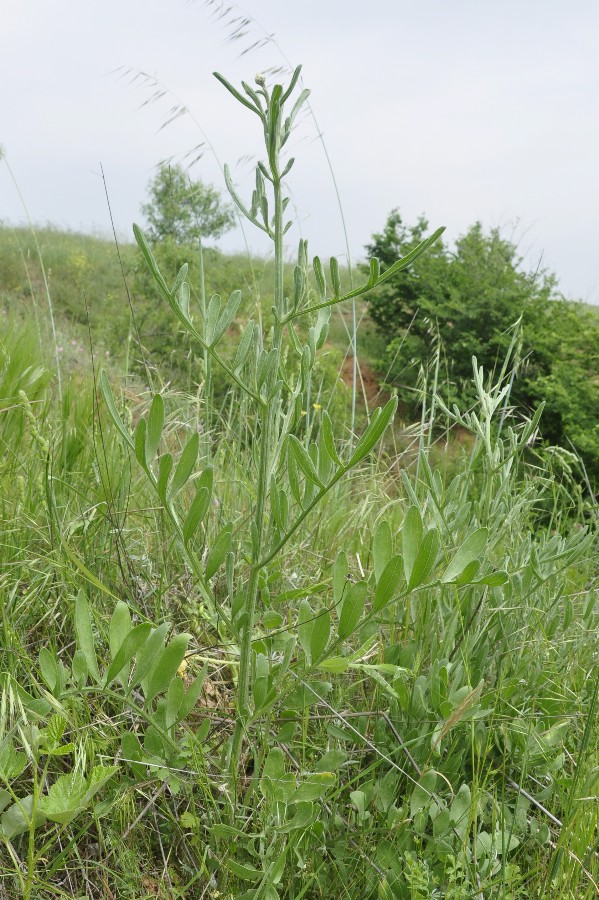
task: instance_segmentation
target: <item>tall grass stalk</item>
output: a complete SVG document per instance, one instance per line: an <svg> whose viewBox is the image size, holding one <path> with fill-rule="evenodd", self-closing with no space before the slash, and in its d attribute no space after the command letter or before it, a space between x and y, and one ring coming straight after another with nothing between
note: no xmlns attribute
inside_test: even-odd
<svg viewBox="0 0 599 900"><path fill-rule="evenodd" d="M61 367L53 304L47 275L35 228L23 195L21 191L17 180L9 163L5 153L0 147L0 160L4 162L10 177L19 197L21 203L26 216L31 234L34 241L43 281L47 304L53 342L59 400L62 405L62 382Z"/></svg>

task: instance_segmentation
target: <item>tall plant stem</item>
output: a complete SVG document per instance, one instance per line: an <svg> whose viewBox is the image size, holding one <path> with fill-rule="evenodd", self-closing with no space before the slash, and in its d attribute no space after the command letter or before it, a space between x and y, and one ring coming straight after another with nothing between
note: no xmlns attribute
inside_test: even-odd
<svg viewBox="0 0 599 900"><path fill-rule="evenodd" d="M250 701L252 654L252 637L257 604L266 506L270 476L272 451L278 416L278 403L273 399L261 409L260 422L260 439L258 476L252 545L252 562L244 611L244 619L241 638L239 677L237 689L237 715L231 755L231 774L233 781L237 778L245 727L250 715ZM274 230L275 263L274 284L274 302L278 314L274 329L273 347L277 352L277 359L267 386L267 397L271 394L278 377L282 337L282 326L278 320L282 318L284 302L283 295L283 203L281 178L275 177L274 182L274 201L275 205Z"/></svg>
<svg viewBox="0 0 599 900"><path fill-rule="evenodd" d="M212 360L207 349L205 347L203 351L204 373L204 420L206 456L208 463L212 457L211 448L211 418L210 414L212 407ZM202 240L200 235L199 240L199 271L200 305L203 324L207 322L207 303L205 279L204 258L204 252Z"/></svg>

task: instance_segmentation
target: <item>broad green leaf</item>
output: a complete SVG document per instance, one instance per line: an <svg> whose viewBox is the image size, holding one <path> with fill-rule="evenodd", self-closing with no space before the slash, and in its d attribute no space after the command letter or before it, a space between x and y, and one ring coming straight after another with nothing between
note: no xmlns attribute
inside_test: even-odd
<svg viewBox="0 0 599 900"><path fill-rule="evenodd" d="M119 600L116 604L111 619L109 629L109 648L112 661L114 659L125 638L131 630L131 618L129 608L127 604Z"/></svg>
<svg viewBox="0 0 599 900"><path fill-rule="evenodd" d="M74 618L75 630L78 647L84 654L89 672L96 682L100 682L100 678L95 650L90 611L86 598L82 590L80 590L75 601L75 614Z"/></svg>
<svg viewBox="0 0 599 900"><path fill-rule="evenodd" d="M72 821L75 817L85 809L85 796L87 788L87 780L81 771L76 771L59 777L50 788L47 795L41 798L40 808L45 817L60 824L65 825Z"/></svg>
<svg viewBox="0 0 599 900"><path fill-rule="evenodd" d="M329 610L325 608L317 611L314 621L310 637L310 660L313 663L320 659L325 651L329 640L331 624Z"/></svg>
<svg viewBox="0 0 599 900"><path fill-rule="evenodd" d="M404 568L406 580L410 581L415 561L422 542L423 527L420 511L417 506L413 505L408 511L405 516L402 529L402 548Z"/></svg>
<svg viewBox="0 0 599 900"><path fill-rule="evenodd" d="M109 667L105 677L105 685L109 686L114 679L121 676L124 687L128 680L129 671L128 666L131 660L144 644L149 637L153 626L149 623L140 623L132 628L123 641L115 655Z"/></svg>
<svg viewBox="0 0 599 900"><path fill-rule="evenodd" d="M316 801L323 798L326 794L336 783L336 776L331 772L319 772L311 775L299 784L295 792L291 798L291 802L295 803Z"/></svg>
<svg viewBox="0 0 599 900"><path fill-rule="evenodd" d="M333 569L333 600L336 607L340 604L345 592L349 585L347 576L349 572L347 557L344 551L340 551L336 558Z"/></svg>
<svg viewBox="0 0 599 900"><path fill-rule="evenodd" d="M355 629L363 613L367 588L367 584L364 580L351 585L346 592L344 599L342 603L338 626L338 635L340 639L345 640Z"/></svg>
<svg viewBox="0 0 599 900"><path fill-rule="evenodd" d="M217 322L214 333L213 342L217 342L220 338L231 325L237 314L241 300L241 290L235 290L230 296L224 309Z"/></svg>
<svg viewBox="0 0 599 900"><path fill-rule="evenodd" d="M179 721L179 714L185 695L184 683L180 677L174 676L171 681L167 691L166 700L165 718L167 729Z"/></svg>
<svg viewBox="0 0 599 900"><path fill-rule="evenodd" d="M313 610L309 603L306 599L302 599L299 606L298 615L298 635L300 643L305 654L309 665L311 664L311 637L313 625Z"/></svg>
<svg viewBox="0 0 599 900"><path fill-rule="evenodd" d="M288 453L287 466L287 474L291 491L298 505L302 508L302 492L300 483L297 463L294 455Z"/></svg>
<svg viewBox="0 0 599 900"><path fill-rule="evenodd" d="M309 480L319 487L324 487L313 462L310 456L295 435L288 435L288 452L293 455L298 466Z"/></svg>
<svg viewBox="0 0 599 900"><path fill-rule="evenodd" d="M173 456L169 453L159 456L159 470L157 482L157 491L160 498L165 505L167 504L167 490L169 478L173 467Z"/></svg>
<svg viewBox="0 0 599 900"><path fill-rule="evenodd" d="M232 539L232 526L229 524L222 529L217 536L207 556L205 567L206 579L209 580L218 571L231 547Z"/></svg>
<svg viewBox="0 0 599 900"><path fill-rule="evenodd" d="M252 343L254 332L255 324L253 320L250 320L245 327L238 346L232 367L235 372L238 372L244 364L248 356Z"/></svg>
<svg viewBox="0 0 599 900"><path fill-rule="evenodd" d="M10 782L18 778L23 772L27 766L27 757L25 753L15 749L11 739L7 735L0 745L0 778L5 782Z"/></svg>
<svg viewBox="0 0 599 900"><path fill-rule="evenodd" d="M183 534L185 543L189 543L207 513L210 503L211 495L208 487L200 487L197 491L183 524Z"/></svg>
<svg viewBox="0 0 599 900"><path fill-rule="evenodd" d="M314 822L318 812L318 809L313 802L300 802L296 803L294 814L284 825L275 827L278 833L286 834L298 829L306 829Z"/></svg>
<svg viewBox="0 0 599 900"><path fill-rule="evenodd" d="M146 451L146 420L142 418L139 421L135 429L134 436L134 446L136 459L141 467L146 471L148 466Z"/></svg>
<svg viewBox="0 0 599 900"><path fill-rule="evenodd" d="M84 685L87 679L89 673L87 663L85 656L81 650L77 650L73 656L71 668L72 668L73 679L79 688Z"/></svg>
<svg viewBox="0 0 599 900"><path fill-rule="evenodd" d="M178 288L176 296L176 302L183 317L188 322L190 322L189 306L190 302L190 290L188 282L184 282Z"/></svg>
<svg viewBox="0 0 599 900"><path fill-rule="evenodd" d="M183 721L195 707L201 693L208 670L207 664L188 688L186 692L179 710L179 721Z"/></svg>
<svg viewBox="0 0 599 900"><path fill-rule="evenodd" d="M377 584L392 555L392 537L391 528L387 520L381 520L376 528L373 539L373 557L375 576Z"/></svg>
<svg viewBox="0 0 599 900"><path fill-rule="evenodd" d="M378 612L388 603L393 599L401 580L403 572L403 565L402 558L398 554L389 560L380 577L376 586L373 604L373 611Z"/></svg>
<svg viewBox="0 0 599 900"><path fill-rule="evenodd" d="M34 800L33 795L29 795L21 799L5 810L0 819L0 830L7 840L11 840L18 835L23 833L29 831L33 816ZM36 816L35 827L39 826L45 822L45 817L38 805Z"/></svg>
<svg viewBox="0 0 599 900"><path fill-rule="evenodd" d="M183 633L174 636L157 659L149 680L148 687L144 692L146 705L157 695L167 690L185 655L188 644L192 637L189 633Z"/></svg>
<svg viewBox="0 0 599 900"><path fill-rule="evenodd" d="M503 585L509 581L509 577L507 572L500 570L495 572L490 573L475 581L475 583L494 587Z"/></svg>
<svg viewBox="0 0 599 900"><path fill-rule="evenodd" d="M467 784L462 784L458 792L455 796L451 804L450 811L450 819L452 826L458 831L460 838L464 839L468 826L472 799L470 789Z"/></svg>
<svg viewBox="0 0 599 900"><path fill-rule="evenodd" d="M276 349L273 349L269 351L263 351L260 357L257 371L256 382L259 390L266 381L267 381L277 361L278 355Z"/></svg>
<svg viewBox="0 0 599 900"><path fill-rule="evenodd" d="M313 769L317 772L336 772L348 759L348 755L345 751L338 749L333 749L327 751L316 763Z"/></svg>
<svg viewBox="0 0 599 900"><path fill-rule="evenodd" d="M252 881L257 881L262 879L264 875L264 872L248 865L241 864L230 858L225 858L224 863L229 870L235 875L243 880Z"/></svg>
<svg viewBox="0 0 599 900"><path fill-rule="evenodd" d="M295 779L291 773L286 773L285 758L281 749L276 747L271 749L265 762L259 785L260 791L266 800L272 803L279 801L285 802L295 789Z"/></svg>
<svg viewBox="0 0 599 900"><path fill-rule="evenodd" d="M458 578L455 579L455 584L461 585L465 584L469 584L475 581L481 567L481 561L476 559L468 563Z"/></svg>
<svg viewBox="0 0 599 900"><path fill-rule="evenodd" d="M429 806L436 787L437 779L437 774L434 770L430 770L421 776L418 783L414 788L410 800L410 816L413 817L420 810Z"/></svg>
<svg viewBox="0 0 599 900"><path fill-rule="evenodd" d="M478 529L468 536L459 548L451 561L441 579L442 583L449 583L455 580L473 560L479 558L486 546L488 539L488 529L483 527Z"/></svg>
<svg viewBox="0 0 599 900"><path fill-rule="evenodd" d="M40 805L41 810L48 820L64 825L68 824L79 814L87 808L94 796L109 779L116 773L117 767L95 766L87 779L79 770L59 777L49 790L47 795L41 798Z"/></svg>
<svg viewBox="0 0 599 900"><path fill-rule="evenodd" d="M408 590L412 590L417 587L426 582L432 573L436 563L439 550L439 536L436 528L431 528L427 533L419 549L408 585Z"/></svg>
<svg viewBox="0 0 599 900"><path fill-rule="evenodd" d="M370 423L360 439L352 456L348 464L348 468L354 466L364 458L376 444L390 423L397 407L398 398L393 396L383 408L379 408L374 412Z"/></svg>
<svg viewBox="0 0 599 900"><path fill-rule="evenodd" d="M144 681L164 647L165 638L169 627L169 623L162 623L161 625L153 629L147 639L138 652L136 658L136 664L129 688L131 690L137 685Z"/></svg>
<svg viewBox="0 0 599 900"><path fill-rule="evenodd" d="M267 610L262 617L264 628L270 630L279 629L285 620L281 614L273 610Z"/></svg>
<svg viewBox="0 0 599 900"><path fill-rule="evenodd" d="M46 647L42 647L39 652L39 666L42 677L52 694L54 694L60 682L60 674L57 660L54 654Z"/></svg>
<svg viewBox="0 0 599 900"><path fill-rule="evenodd" d="M345 657L330 657L317 665L318 670L332 674L342 674L347 671L349 664L349 660Z"/></svg>
<svg viewBox="0 0 599 900"><path fill-rule="evenodd" d="M164 402L160 394L154 394L149 412L146 433L146 444L145 448L146 462L147 466L149 467L157 452L159 446L164 424Z"/></svg>
<svg viewBox="0 0 599 900"><path fill-rule="evenodd" d="M221 296L215 293L210 299L207 310L205 326L205 339L208 345L212 345L215 341L215 331L220 312L221 304Z"/></svg>
<svg viewBox="0 0 599 900"><path fill-rule="evenodd" d="M172 479L169 494L170 498L174 498L187 482L193 471L197 460L199 449L199 435L196 431L191 436L187 442L179 460Z"/></svg>
<svg viewBox="0 0 599 900"><path fill-rule="evenodd" d="M176 276L171 292L173 294L185 283L187 282L187 279L189 267L188 263L183 263L179 269Z"/></svg>

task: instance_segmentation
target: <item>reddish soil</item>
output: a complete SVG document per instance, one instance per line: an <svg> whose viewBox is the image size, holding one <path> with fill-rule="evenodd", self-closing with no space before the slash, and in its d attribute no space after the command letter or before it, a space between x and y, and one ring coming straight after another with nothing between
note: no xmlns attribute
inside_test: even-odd
<svg viewBox="0 0 599 900"><path fill-rule="evenodd" d="M377 377L368 364L358 360L358 371L357 375L358 385L358 391L360 395L366 398L368 409L371 410L377 406L382 405L389 399L389 394L380 390ZM344 361L341 369L340 376L347 387L351 390L353 382L353 356L348 356Z"/></svg>

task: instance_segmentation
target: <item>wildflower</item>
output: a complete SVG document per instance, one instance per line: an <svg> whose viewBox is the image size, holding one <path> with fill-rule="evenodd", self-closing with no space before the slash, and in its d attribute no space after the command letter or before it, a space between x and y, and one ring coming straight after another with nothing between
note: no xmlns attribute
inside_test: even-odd
<svg viewBox="0 0 599 900"><path fill-rule="evenodd" d="M318 411L319 410L322 408L322 405L318 403L312 403L314 410Z"/></svg>
<svg viewBox="0 0 599 900"><path fill-rule="evenodd" d="M178 675L182 678L184 677L188 667L188 663L186 659L183 659L179 666L177 670Z"/></svg>

